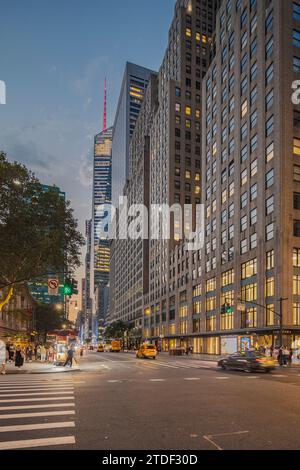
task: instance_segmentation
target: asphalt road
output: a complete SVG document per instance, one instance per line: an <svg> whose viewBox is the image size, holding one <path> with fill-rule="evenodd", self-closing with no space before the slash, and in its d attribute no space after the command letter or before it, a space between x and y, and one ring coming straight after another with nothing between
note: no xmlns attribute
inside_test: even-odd
<svg viewBox="0 0 300 470"><path fill-rule="evenodd" d="M300 449L300 369L278 370L271 374L248 374L240 372L217 370L214 365L191 358L174 358L164 355L155 360L138 360L132 354L90 353L81 363L81 371L64 374L36 374L0 376L0 449L35 449L152 450L197 450Z"/></svg>

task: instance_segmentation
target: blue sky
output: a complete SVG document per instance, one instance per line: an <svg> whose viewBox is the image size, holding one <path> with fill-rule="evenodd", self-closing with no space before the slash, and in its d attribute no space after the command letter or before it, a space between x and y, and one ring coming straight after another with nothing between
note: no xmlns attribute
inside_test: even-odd
<svg viewBox="0 0 300 470"><path fill-rule="evenodd" d="M91 190L91 174L93 137L100 129L102 116L104 77L108 79L108 125L113 122L124 67L127 60L156 70L161 63L166 45L168 30L172 16L175 0L61 0L0 0L0 80L6 81L7 93L7 105L0 105L0 149L8 153L9 158L23 162L36 173L44 184L57 184L67 193L83 231L85 219L90 218Z"/></svg>

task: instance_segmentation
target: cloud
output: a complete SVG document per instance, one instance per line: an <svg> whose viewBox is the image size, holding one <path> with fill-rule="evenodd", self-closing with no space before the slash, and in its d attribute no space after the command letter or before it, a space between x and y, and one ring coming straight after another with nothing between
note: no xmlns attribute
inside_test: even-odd
<svg viewBox="0 0 300 470"><path fill-rule="evenodd" d="M77 178L77 181L79 181L81 185L85 187L89 187L92 183L93 169L93 165L92 163L93 161L91 152L86 152L81 155L80 160L79 170Z"/></svg>

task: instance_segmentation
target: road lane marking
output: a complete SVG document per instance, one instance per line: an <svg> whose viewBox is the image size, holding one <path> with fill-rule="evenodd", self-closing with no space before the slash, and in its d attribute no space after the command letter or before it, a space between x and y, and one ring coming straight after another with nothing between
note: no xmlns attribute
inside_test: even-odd
<svg viewBox="0 0 300 470"><path fill-rule="evenodd" d="M19 449L37 447L44 447L62 445L75 444L75 436L66 436L64 437L47 438L39 439L33 439L16 441L0 442L0 450L6 450Z"/></svg>
<svg viewBox="0 0 300 470"><path fill-rule="evenodd" d="M0 411L8 411L28 409L33 409L52 408L75 407L75 403L60 403L58 404L50 404L30 405L26 405L10 406L0 407ZM2 418L1 414L0 413L0 418Z"/></svg>
<svg viewBox="0 0 300 470"><path fill-rule="evenodd" d="M189 381L198 381L201 379L199 378L184 378L184 380Z"/></svg>
<svg viewBox="0 0 300 470"><path fill-rule="evenodd" d="M222 451L223 449L216 443L214 439L219 437L223 437L239 435L248 434L251 432L249 431L237 431L239 432L227 433L212 435L204 435L203 438L204 439L211 443L213 446L217 448L217 450Z"/></svg>
<svg viewBox="0 0 300 470"><path fill-rule="evenodd" d="M122 380L109 380L106 382L111 383L122 383Z"/></svg>
<svg viewBox="0 0 300 470"><path fill-rule="evenodd" d="M14 399L12 400L8 399L0 400L0 403L7 403L26 402L33 402L42 401L67 400L74 400L74 395L69 395L71 396L59 397L40 398L34 398Z"/></svg>
<svg viewBox="0 0 300 470"><path fill-rule="evenodd" d="M258 379L261 377L255 376L249 376L245 378L249 379Z"/></svg>
<svg viewBox="0 0 300 470"><path fill-rule="evenodd" d="M15 419L32 418L39 417L60 416L64 416L75 415L75 411L73 410L66 410L64 411L47 411L30 413L10 414L0 415L0 419L6 419L4 420L11 419Z"/></svg>
<svg viewBox="0 0 300 470"><path fill-rule="evenodd" d="M1 391L0 394L0 398L18 397L22 397L41 396L62 395L67 395L71 393L70 389L69 391L58 391L52 392L54 391L48 392L43 392L33 393L29 392L25 393L16 393L18 394L11 393L7 395L5 394L1 394Z"/></svg>
<svg viewBox="0 0 300 470"><path fill-rule="evenodd" d="M164 379L149 379L150 382L163 382L166 380Z"/></svg>
<svg viewBox="0 0 300 470"><path fill-rule="evenodd" d="M282 375L278 375L272 374L272 377L277 378L284 378L289 376Z"/></svg>
<svg viewBox="0 0 300 470"><path fill-rule="evenodd" d="M14 432L29 431L37 430L52 429L67 428L71 428L75 427L75 422L69 421L71 422L54 422L35 424L22 425L0 426L0 433Z"/></svg>
<svg viewBox="0 0 300 470"><path fill-rule="evenodd" d="M17 391L23 391L30 390L34 391L35 390L40 391L45 390L49 390L74 389L74 386L70 385L62 386L64 385L58 386L50 386L45 385L45 386L30 387L26 386L16 386L0 387L0 391L12 390Z"/></svg>
<svg viewBox="0 0 300 470"><path fill-rule="evenodd" d="M229 380L230 377L214 377L218 380Z"/></svg>

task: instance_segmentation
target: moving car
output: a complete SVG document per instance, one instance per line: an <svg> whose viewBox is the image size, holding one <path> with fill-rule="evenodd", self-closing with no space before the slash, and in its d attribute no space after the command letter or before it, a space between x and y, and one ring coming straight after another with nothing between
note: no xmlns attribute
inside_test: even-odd
<svg viewBox="0 0 300 470"><path fill-rule="evenodd" d="M155 360L157 355L157 349L155 345L149 344L142 344L136 354L136 357L139 358L151 358Z"/></svg>
<svg viewBox="0 0 300 470"><path fill-rule="evenodd" d="M113 352L117 352L118 354L121 350L121 341L117 340L113 340L112 342L111 340L111 347L110 351Z"/></svg>
<svg viewBox="0 0 300 470"><path fill-rule="evenodd" d="M97 352L101 353L104 352L104 345L103 344L99 344L97 350Z"/></svg>
<svg viewBox="0 0 300 470"><path fill-rule="evenodd" d="M242 351L233 354L227 357L222 359L218 362L218 366L224 370L228 369L232 369L239 370L247 372L262 371L266 373L270 372L276 368L276 361L272 358L264 355L258 352L253 351Z"/></svg>

